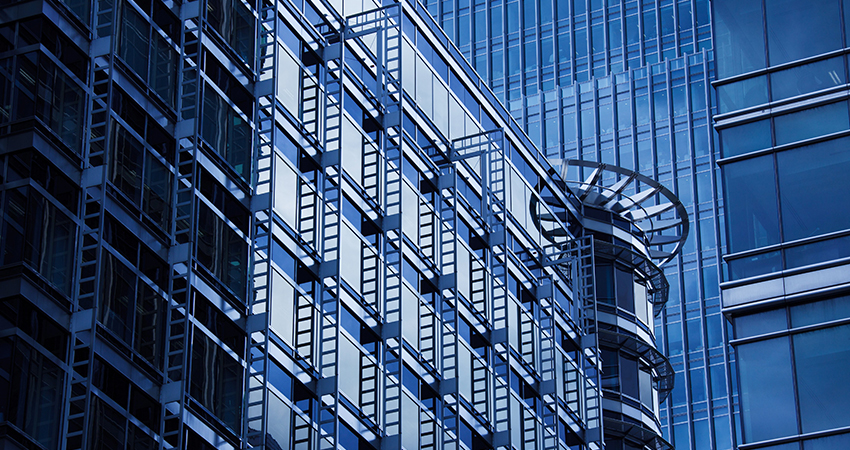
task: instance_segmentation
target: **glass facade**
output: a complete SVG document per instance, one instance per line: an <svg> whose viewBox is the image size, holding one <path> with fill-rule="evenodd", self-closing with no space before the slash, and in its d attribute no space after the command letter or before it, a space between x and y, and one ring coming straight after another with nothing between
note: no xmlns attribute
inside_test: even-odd
<svg viewBox="0 0 850 450"><path fill-rule="evenodd" d="M827 0L811 3L785 1L713 2L717 75L716 85L718 112L714 124L719 136L728 243L724 258L729 269L721 286L724 314L732 320L737 361L731 372L740 396L740 426L735 440L740 448L791 449L831 449L847 445L850 417L839 410L850 390L834 379L845 369L847 303L843 272L847 263L848 220L842 195L817 195L844 191L848 125L846 49L849 6L846 2Z"/></svg>
<svg viewBox="0 0 850 450"><path fill-rule="evenodd" d="M660 409L663 436L679 449L732 449L736 396L726 369L735 357L726 343L727 322L721 314L719 283L726 269L721 257L726 241L720 172L716 163L720 156L712 121L718 106L745 98L737 90L717 97L712 82L716 77L713 33L721 32L722 25L713 23L709 1L622 1L604 0L540 1L420 0L533 142L557 168L572 159L600 162L633 170L657 180L676 194L685 206L692 228L681 252L663 268L670 285L668 306L654 324L659 345L664 348L676 373L675 387ZM740 130L755 145L761 145L756 133ZM737 16L743 17L743 9L730 6ZM796 95L789 91L777 95Z"/></svg>
<svg viewBox="0 0 850 450"><path fill-rule="evenodd" d="M354 1L122 0L3 2L0 23L0 337L0 442L16 447L74 449L331 449L669 449L669 398L681 398L673 386L684 360L668 360L658 342L669 334L664 325L682 312L662 312L669 296L679 296L680 254L695 259L693 187L710 180L692 169L712 158L675 157L674 147L700 141L708 150L706 78L712 69L706 52L670 61L594 80L523 98L544 108L518 124L449 38L421 4ZM606 33L625 36L630 17L658 18L660 31L597 64L602 46L592 3L580 28L562 33L568 41L584 32L587 45L570 56L578 80L598 69L698 48L705 3L693 15L688 7L639 8ZM509 1L499 17L509 34L517 26L564 20L559 6L525 7L518 23ZM516 61L550 75L522 79L525 86L551 79L554 58L535 58L535 41L505 55L510 78ZM581 148L595 155L624 147L610 164L566 160ZM672 183L675 169L694 173L685 183ZM705 372L692 371L690 384L703 383ZM677 133L696 120L703 131ZM652 78L669 65L673 77ZM690 395L707 403L705 387Z"/></svg>

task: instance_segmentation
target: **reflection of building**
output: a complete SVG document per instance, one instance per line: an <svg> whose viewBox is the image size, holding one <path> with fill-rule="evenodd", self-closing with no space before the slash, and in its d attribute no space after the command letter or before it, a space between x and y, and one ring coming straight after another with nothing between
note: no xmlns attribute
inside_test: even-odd
<svg viewBox="0 0 850 450"><path fill-rule="evenodd" d="M850 415L846 407L850 390L843 378L850 368L850 302L848 298L850 219L847 200L850 134L846 60L850 6L841 1L789 2L734 2L714 1L718 107L715 125L720 137L728 242L728 278L722 285L724 313L732 320L737 366L731 373L738 378L741 414L740 448L823 449L850 447Z"/></svg>
<svg viewBox="0 0 850 450"><path fill-rule="evenodd" d="M688 226L678 201L662 186L627 170L602 165L603 178L580 172L588 182L568 184L537 150L429 18L406 2L380 8L368 1L336 10L322 2L167 1L35 2L6 5L0 20L0 194L2 250L0 368L0 443L9 448L338 448L545 448L598 449L608 446L665 448L657 401L671 389L671 366L655 348L653 320L666 295L667 282L655 263L670 259L681 248Z"/></svg>

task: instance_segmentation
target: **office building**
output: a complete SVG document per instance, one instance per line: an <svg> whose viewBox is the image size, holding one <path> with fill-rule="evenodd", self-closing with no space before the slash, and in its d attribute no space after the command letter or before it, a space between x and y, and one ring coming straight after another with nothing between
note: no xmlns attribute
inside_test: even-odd
<svg viewBox="0 0 850 450"><path fill-rule="evenodd" d="M846 192L850 127L846 61L850 5L837 1L794 2L786 1L714 1L718 114L714 123L719 134L728 234L727 262L729 275L721 286L724 314L732 320L737 364L731 370L739 385L741 428L737 438L738 449L837 449L850 447L850 417L845 406L850 398L850 388L841 380L850 360L850 302L848 298L848 220Z"/></svg>
<svg viewBox="0 0 850 450"><path fill-rule="evenodd" d="M679 449L731 449L736 399L726 367L734 358L725 345L726 328L720 310L719 280L724 269L720 258L724 244L723 201L717 194L719 182L711 117L715 114L711 11L708 0L664 1L609 0L539 1L428 1L423 2L508 110L555 167L561 167L563 161L577 159L611 164L636 171L662 183L682 201L692 227L681 253L663 268L670 285L668 304L655 324L658 344L669 357L675 372L674 389L660 409L663 435Z"/></svg>
<svg viewBox="0 0 850 450"><path fill-rule="evenodd" d="M371 449L667 449L660 403L673 388L674 368L655 346L656 320L671 290L661 269L691 243L689 212L670 187L626 167L560 158L554 168L419 3L204 0L4 1L0 16L0 299L3 335L0 339L0 442L4 448ZM688 60L707 75L706 60Z"/></svg>

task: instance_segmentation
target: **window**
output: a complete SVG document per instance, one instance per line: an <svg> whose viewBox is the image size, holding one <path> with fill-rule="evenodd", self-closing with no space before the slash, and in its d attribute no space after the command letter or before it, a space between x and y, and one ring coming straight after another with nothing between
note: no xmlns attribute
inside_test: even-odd
<svg viewBox="0 0 850 450"><path fill-rule="evenodd" d="M117 122L113 122L113 136L110 155L108 161L108 178L115 186L134 205L139 208L158 226L166 233L170 232L172 172L157 156L146 150L142 142L135 138L131 132L124 128Z"/></svg>
<svg viewBox="0 0 850 450"><path fill-rule="evenodd" d="M69 217L32 187L21 187L5 191L3 202L3 213L0 231L0 239L3 243L0 253L0 265L14 264L22 262L29 265L62 293L70 295L73 278L73 262L75 254L76 225Z"/></svg>
<svg viewBox="0 0 850 450"><path fill-rule="evenodd" d="M250 66L253 66L254 37L254 27L255 19L249 9L239 0L207 0L205 9L207 21L221 36L224 40L243 61Z"/></svg>
<svg viewBox="0 0 850 450"><path fill-rule="evenodd" d="M200 264L204 267L239 299L244 301L246 293L247 271L248 245L244 239L218 216L203 201L198 201L198 208L197 215L198 219L197 234L196 256Z"/></svg>
<svg viewBox="0 0 850 450"><path fill-rule="evenodd" d="M814 0L806 2L798 2L791 0L769 0L765 2L768 43L768 62L773 66L838 49L842 47L839 0Z"/></svg>
<svg viewBox="0 0 850 450"><path fill-rule="evenodd" d="M850 154L846 151L850 143L850 138L843 138L777 153L780 205L782 214L783 240L788 241L845 229L850 227L850 199L842 195L830 195L834 193L847 192L850 187L850 182L846 175L850 170Z"/></svg>
<svg viewBox="0 0 850 450"><path fill-rule="evenodd" d="M252 150L252 133L251 126L209 85L204 85L201 131L202 138L230 165L237 175L248 181L250 177Z"/></svg>
<svg viewBox="0 0 850 450"><path fill-rule="evenodd" d="M766 66L764 55L764 22L762 14L762 2L740 2L736 0L718 0L714 2L716 55L717 61L717 75L720 79L748 72ZM789 37L795 34L787 33ZM801 6L808 7L802 3Z"/></svg>
<svg viewBox="0 0 850 450"><path fill-rule="evenodd" d="M0 124L33 118L37 118L59 138L71 150L79 154L82 148L83 129L85 120L85 99L83 90L73 78L69 76L47 56L38 52L30 52L0 61L0 92L3 96L0 108Z"/></svg>
<svg viewBox="0 0 850 450"><path fill-rule="evenodd" d="M223 349L213 342L202 332L195 330L192 347L190 385L190 395L238 435L241 428L242 402L243 388L242 373L244 368Z"/></svg>
<svg viewBox="0 0 850 450"><path fill-rule="evenodd" d="M157 29L151 27L150 23L128 3L122 2L118 44L118 54L126 64L166 102L172 108L176 106L176 88L178 69L178 56L173 44L164 38Z"/></svg>
<svg viewBox="0 0 850 450"><path fill-rule="evenodd" d="M3 357L0 361L0 406L4 413L4 420L13 424L47 448L57 448L61 423L63 400L64 371L54 364L48 359L17 337L12 336L0 339L0 353Z"/></svg>
<svg viewBox="0 0 850 450"><path fill-rule="evenodd" d="M730 252L739 252L780 242L779 231L778 209L775 201L776 197L775 178L772 156L763 156L724 166L723 174L727 199L727 221Z"/></svg>

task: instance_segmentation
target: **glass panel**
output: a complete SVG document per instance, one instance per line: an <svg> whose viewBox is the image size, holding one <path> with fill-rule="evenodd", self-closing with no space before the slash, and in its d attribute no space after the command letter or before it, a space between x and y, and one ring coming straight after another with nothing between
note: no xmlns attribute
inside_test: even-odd
<svg viewBox="0 0 850 450"><path fill-rule="evenodd" d="M143 145L122 127L116 124L113 142L113 150L109 160L109 180L135 204L139 204L141 199L143 166L145 151Z"/></svg>
<svg viewBox="0 0 850 450"><path fill-rule="evenodd" d="M764 26L761 2L741 2L737 0L714 0L713 5L715 24L715 38L717 65L717 77L721 79L765 67Z"/></svg>
<svg viewBox="0 0 850 450"><path fill-rule="evenodd" d="M793 336L800 412L803 433L811 432L846 426L850 419L850 409L846 408L850 400L850 386L845 379L850 370L850 324L801 334Z"/></svg>
<svg viewBox="0 0 850 450"><path fill-rule="evenodd" d="M767 0L766 5L766 17L768 41L768 53L770 65L776 65L841 48L842 38L841 34L839 0L813 0L805 2L799 2L795 0Z"/></svg>
<svg viewBox="0 0 850 450"><path fill-rule="evenodd" d="M146 165L143 192L143 211L158 225L162 228L169 231L167 228L170 220L171 204L171 188L172 172L163 164L150 153L146 152Z"/></svg>
<svg viewBox="0 0 850 450"><path fill-rule="evenodd" d="M767 76L760 76L743 80L717 87L717 96L719 103L720 114L746 108L766 103L768 102Z"/></svg>
<svg viewBox="0 0 850 450"><path fill-rule="evenodd" d="M737 252L779 243L779 226L777 206L775 201L776 191L772 156L763 156L727 165L723 169L724 185L727 198L727 223L730 251Z"/></svg>
<svg viewBox="0 0 850 450"><path fill-rule="evenodd" d="M162 298L144 283L140 283L141 293L136 304L134 343L134 349L156 368L160 368L162 349L160 331L164 325L164 317L162 313L161 306L165 304Z"/></svg>
<svg viewBox="0 0 850 450"><path fill-rule="evenodd" d="M204 92L203 113L201 128L202 137L208 143L228 162L238 175L244 178L249 177L251 162L252 131L249 125L209 86L205 86Z"/></svg>
<svg viewBox="0 0 850 450"><path fill-rule="evenodd" d="M850 171L850 152L846 151L850 143L850 137L835 140L782 152L777 155L780 201L784 240L789 241L840 230L850 227L850 197L840 194L850 190L850 179L846 176ZM844 103L839 103L839 109L846 117L847 111Z"/></svg>
<svg viewBox="0 0 850 450"><path fill-rule="evenodd" d="M826 261L830 261L836 259L850 257L850 236L843 236L845 237L836 238L793 247L785 249L785 268L790 269Z"/></svg>
<svg viewBox="0 0 850 450"><path fill-rule="evenodd" d="M177 53L166 40L156 33L153 36L154 45L152 48L152 62L150 65L150 71L149 82L154 91L164 99L169 106L176 107L177 57Z"/></svg>
<svg viewBox="0 0 850 450"><path fill-rule="evenodd" d="M266 437L268 441L268 447L273 448L290 448L289 443L291 435L291 408L274 394L269 394L269 407L268 416L275 419L268 421L268 432Z"/></svg>
<svg viewBox="0 0 850 450"><path fill-rule="evenodd" d="M771 74L771 99L775 101L799 95L817 91L845 83L844 57L839 57L791 68Z"/></svg>
<svg viewBox="0 0 850 450"><path fill-rule="evenodd" d="M615 351L602 348L602 362L603 366L602 371L602 387L606 389L619 390L620 385L619 380L619 364L618 353Z"/></svg>
<svg viewBox="0 0 850 450"><path fill-rule="evenodd" d="M719 130L722 147L722 154L724 158L738 155L762 149L771 147L770 121L766 119L730 128Z"/></svg>
<svg viewBox="0 0 850 450"><path fill-rule="evenodd" d="M826 105L776 117L774 121L776 146L828 134L847 129L850 121L848 117L847 102L846 101Z"/></svg>
<svg viewBox="0 0 850 450"><path fill-rule="evenodd" d="M770 273L781 270L781 251L774 251L728 261L728 265L732 279L741 279Z"/></svg>
<svg viewBox="0 0 850 450"><path fill-rule="evenodd" d="M120 37L118 44L118 54L127 64L134 71L145 81L148 73L148 51L150 47L149 35L151 27L133 7L126 3L122 3L123 7Z"/></svg>
<svg viewBox="0 0 850 450"><path fill-rule="evenodd" d="M198 203L198 222L196 251L198 260L204 266L226 286L241 299L245 296L247 265L247 243L203 203Z"/></svg>
<svg viewBox="0 0 850 450"><path fill-rule="evenodd" d="M595 273L596 277L595 281L596 285L596 290L597 300L602 303L613 305L616 305L615 300L614 273L613 266L609 264L600 264L596 266Z"/></svg>
<svg viewBox="0 0 850 450"><path fill-rule="evenodd" d="M277 96L281 101L284 107L295 117L299 117L299 105L300 81L302 72L298 63L293 59L291 55L279 47L278 50L278 63L276 76L277 80Z"/></svg>
<svg viewBox="0 0 850 450"><path fill-rule="evenodd" d="M242 371L242 366L223 349L214 343L201 332L195 332L192 350L190 395L201 404L214 414L226 425L238 433L241 427Z"/></svg>
<svg viewBox="0 0 850 450"><path fill-rule="evenodd" d="M850 434L841 434L843 435L831 436L803 441L803 450L844 450L850 447Z"/></svg>
<svg viewBox="0 0 850 450"><path fill-rule="evenodd" d="M796 434L797 426L796 409L789 342L787 337L756 342L739 346L737 350L740 382L739 391L741 396L743 433L745 443L770 439L788 435Z"/></svg>
<svg viewBox="0 0 850 450"><path fill-rule="evenodd" d="M620 355L620 375L622 390L623 393L637 399L640 395L639 388L638 361L622 355Z"/></svg>
<svg viewBox="0 0 850 450"><path fill-rule="evenodd" d="M784 307L782 308L734 318L733 325L734 323L735 337L739 339L787 329L787 321Z"/></svg>
<svg viewBox="0 0 850 450"><path fill-rule="evenodd" d="M340 336L339 341L340 345L338 351L340 367L353 376L343 376L339 377L339 388L346 396L350 400L359 407L361 381L359 376L360 372L360 351L346 336Z"/></svg>
<svg viewBox="0 0 850 450"><path fill-rule="evenodd" d="M850 297L845 296L841 297L797 305L790 308L791 321L792 327L800 327L835 320L842 319L850 317Z"/></svg>
<svg viewBox="0 0 850 450"><path fill-rule="evenodd" d="M634 283L633 280L632 272L617 268L616 273L616 288L617 302L618 306L630 312L635 313Z"/></svg>

